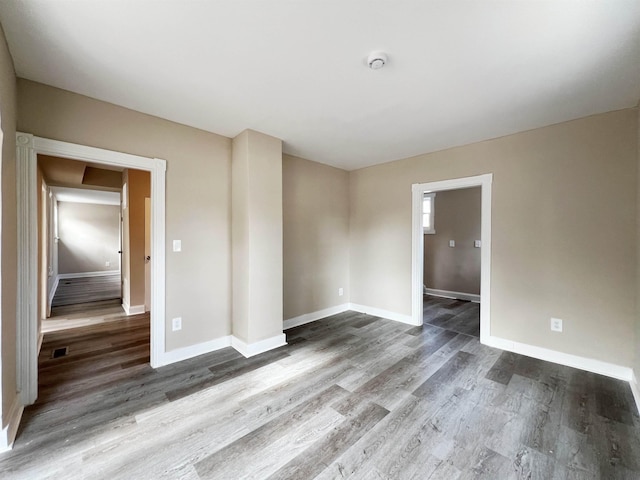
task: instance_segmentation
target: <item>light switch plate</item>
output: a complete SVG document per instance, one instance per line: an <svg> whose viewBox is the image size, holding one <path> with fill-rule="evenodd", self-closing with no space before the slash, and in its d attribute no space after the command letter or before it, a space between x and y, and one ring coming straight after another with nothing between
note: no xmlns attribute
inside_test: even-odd
<svg viewBox="0 0 640 480"><path fill-rule="evenodd" d="M181 330L182 326L182 321L181 317L177 317L172 319L172 331L177 331Z"/></svg>
<svg viewBox="0 0 640 480"><path fill-rule="evenodd" d="M343 296L344 292L343 288L339 288L338 290L338 294L339 296Z"/></svg>
<svg viewBox="0 0 640 480"><path fill-rule="evenodd" d="M181 240L173 240L173 251L176 252L180 252L181 250Z"/></svg>

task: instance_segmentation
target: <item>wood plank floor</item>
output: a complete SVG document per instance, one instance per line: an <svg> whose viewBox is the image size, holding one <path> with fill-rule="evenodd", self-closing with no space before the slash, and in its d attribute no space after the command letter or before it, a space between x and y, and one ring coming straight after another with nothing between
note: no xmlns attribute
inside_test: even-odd
<svg viewBox="0 0 640 480"><path fill-rule="evenodd" d="M482 346L476 337L429 325L413 327L351 311L287 331L289 345L246 360L230 348L155 370L148 366L148 320L146 316L74 330L75 338L60 343L60 334L47 335L40 360L41 392L38 402L27 410L13 451L0 455L0 478L5 479L383 479L640 479L640 421L629 386L623 382ZM51 348L69 345L69 357L50 359ZM96 344L84 349L83 336Z"/></svg>
<svg viewBox="0 0 640 480"><path fill-rule="evenodd" d="M43 320L41 328L43 334L58 331L83 327L114 321L119 321L127 318L119 298L114 300L109 300L86 303L55 307L52 308L50 317Z"/></svg>
<svg viewBox="0 0 640 480"><path fill-rule="evenodd" d="M119 271L114 273L100 276L62 279L60 280L52 301L52 307L55 307L116 299L120 299L121 295L121 275Z"/></svg>
<svg viewBox="0 0 640 480"><path fill-rule="evenodd" d="M423 306L423 322L449 330L474 336L480 338L480 304L473 302L446 298L429 295L424 295Z"/></svg>

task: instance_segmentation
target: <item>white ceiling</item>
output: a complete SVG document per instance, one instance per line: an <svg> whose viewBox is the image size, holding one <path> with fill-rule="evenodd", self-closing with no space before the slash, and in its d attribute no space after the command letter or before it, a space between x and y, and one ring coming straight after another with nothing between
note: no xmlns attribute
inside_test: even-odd
<svg viewBox="0 0 640 480"><path fill-rule="evenodd" d="M446 0L440 1L310 0L162 0L4 0L0 2L0 17L19 76L232 137L248 127L283 139L285 152L351 170L369 165L495 137L596 113L635 106L640 98L640 0ZM366 57L371 50L384 50L389 56L387 67L373 72L366 67Z"/></svg>

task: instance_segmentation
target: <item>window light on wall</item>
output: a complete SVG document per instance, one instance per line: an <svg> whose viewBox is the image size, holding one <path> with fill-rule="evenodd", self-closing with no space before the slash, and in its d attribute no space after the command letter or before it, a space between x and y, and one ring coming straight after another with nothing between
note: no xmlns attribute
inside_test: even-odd
<svg viewBox="0 0 640 480"><path fill-rule="evenodd" d="M435 234L435 207L435 193L425 193L423 199L423 230L425 234Z"/></svg>

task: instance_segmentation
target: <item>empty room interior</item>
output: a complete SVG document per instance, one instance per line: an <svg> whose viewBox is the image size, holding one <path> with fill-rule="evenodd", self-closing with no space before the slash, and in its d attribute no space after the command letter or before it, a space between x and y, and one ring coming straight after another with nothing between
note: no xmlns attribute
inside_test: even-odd
<svg viewBox="0 0 640 480"><path fill-rule="evenodd" d="M636 0L365 2L284 1L8 0L0 2L0 419L0 477L4 479L76 478L81 479L639 479L640 467L640 3Z"/></svg>

